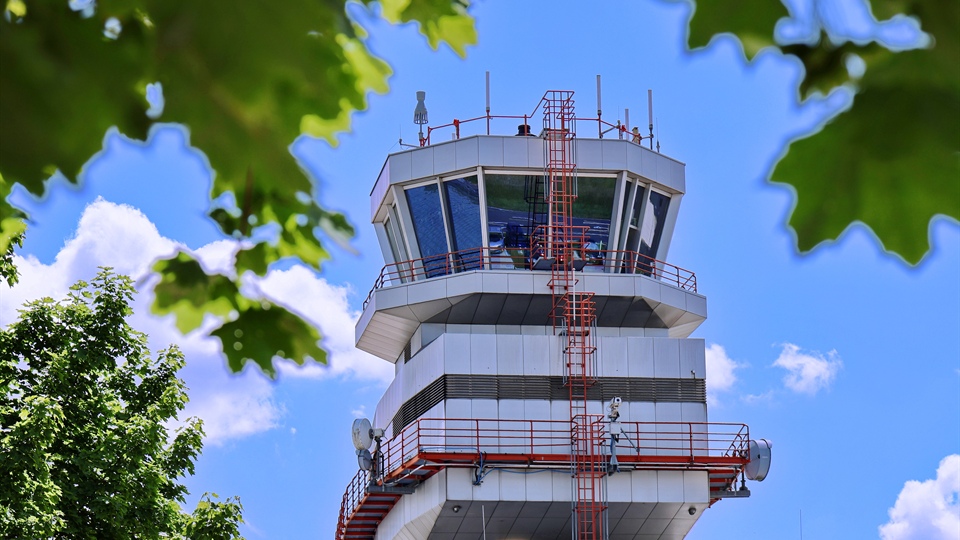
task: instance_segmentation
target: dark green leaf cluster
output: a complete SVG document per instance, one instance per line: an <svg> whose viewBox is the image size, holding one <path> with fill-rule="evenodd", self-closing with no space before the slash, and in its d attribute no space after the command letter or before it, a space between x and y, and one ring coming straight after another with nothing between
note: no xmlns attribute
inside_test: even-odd
<svg viewBox="0 0 960 540"><path fill-rule="evenodd" d="M813 43L776 45L773 31L778 20L789 14L783 4L766 0L748 0L732 4L713 0L698 0L690 23L689 46L704 46L718 33L731 32L741 40L748 60L769 46L801 61L805 72L798 89L802 100L815 93L826 94L843 85L856 93L852 107L832 120L817 133L793 141L770 175L771 181L792 185L798 200L788 223L796 231L799 250L806 252L825 240L837 238L852 222L862 222L871 228L885 248L915 265L929 251L928 230L930 220L939 214L960 220L960 4L954 0L875 0L872 5L875 16L884 20L902 13L919 21L930 42L922 48L897 52L876 41L856 42L830 33L823 21L816 17L820 38ZM866 71L850 70L850 61L861 62Z"/></svg>
<svg viewBox="0 0 960 540"><path fill-rule="evenodd" d="M251 271L262 276L272 262L293 257L317 270L329 256L320 238L346 243L355 232L343 215L321 208L310 195L315 191L311 179L289 152L289 145L301 134L335 140L335 133L348 129L352 112L364 109L368 92L386 92L390 67L367 49L364 29L348 14L343 0L292 0L279 9L275 2L219 0L196 2L161 0L98 0L85 12L73 12L66 2L29 2L10 0L0 21L0 182L0 253L23 227L23 215L5 201L14 181L40 196L45 190L44 180L57 170L76 181L84 163L101 148L103 136L111 127L132 138L145 139L154 120L186 124L191 143L203 151L215 171L211 200L226 200L220 196L229 193L237 204L213 208L210 215L226 235L245 242L236 259L236 276ZM443 41L460 55L477 38L465 0L380 0L381 16L394 23L416 22L434 49ZM247 302L236 292L230 302L238 315L232 322L248 335L253 329L244 322L253 320L272 325L268 334L284 334L273 342L284 349L257 351L260 366L270 366L272 356L288 356L302 363L308 355L318 361L316 332L289 334L290 329L310 326L297 315L274 304L270 314L245 312L263 306L261 302ZM148 84L162 83L164 109L147 114ZM197 306L218 304L218 276L209 276ZM161 288L178 286L178 280L199 277L173 274L183 265L167 264ZM253 228L273 224L279 232L271 241L251 241ZM230 366L239 370L244 361L224 342ZM195 321L205 312L190 313L185 303L175 313ZM179 294L175 291L159 291L158 297Z"/></svg>
<svg viewBox="0 0 960 540"><path fill-rule="evenodd" d="M47 298L27 304L18 320L0 334L0 538L184 538L185 527L194 519L179 510L187 490L178 479L194 472L194 462L202 447L202 428L198 419L190 419L172 435L164 425L176 420L187 401L185 385L177 375L185 360L175 347L152 356L146 345L147 337L127 324L133 291L130 279L102 270L91 283L79 282L62 302ZM235 532L240 510L218 510L225 520L217 526Z"/></svg>

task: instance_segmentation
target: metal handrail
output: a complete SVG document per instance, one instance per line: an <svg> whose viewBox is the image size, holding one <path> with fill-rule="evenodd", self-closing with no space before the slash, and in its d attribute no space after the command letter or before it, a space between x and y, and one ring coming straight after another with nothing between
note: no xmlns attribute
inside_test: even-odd
<svg viewBox="0 0 960 540"><path fill-rule="evenodd" d="M426 146L432 144L432 132L453 128L453 138L458 141L461 137L461 127L465 125L480 121L486 121L486 134L490 136L490 120L523 120L523 126L530 126L536 114L537 108L532 113L523 115L493 115L487 114L462 120L454 118L451 122L434 126L427 126L426 134L420 142L420 146ZM614 123L605 120L599 117L574 118L573 121L597 123L597 137L602 139L604 134L615 131L619 140L627 140L639 144L646 139L650 139L651 135L633 134L627 126L618 120ZM537 104L540 107L542 101ZM571 135L576 137L575 133Z"/></svg>
<svg viewBox="0 0 960 540"><path fill-rule="evenodd" d="M485 247L477 247L384 265L363 303L363 309L367 307L375 291L385 287L470 271L495 270L517 270L536 271L535 266L538 258L544 254L540 248L526 249L496 249ZM689 270L633 251L621 250L585 250L581 248L574 251L574 261L585 261L582 271L591 272L641 274L691 292L697 293L696 274Z"/></svg>
<svg viewBox="0 0 960 540"><path fill-rule="evenodd" d="M402 476L411 463L432 456L462 456L462 466L472 466L475 456L516 456L519 463L530 464L540 461L544 463L569 462L573 457L571 450L572 436L580 432L566 420L526 420L439 418L421 418L408 425L390 440L381 444L383 470L373 480L378 486ZM622 461L633 455L656 464L660 459L667 467L689 466L699 460L700 465L733 457L743 465L749 457L749 426L738 423L697 422L624 422L619 423L623 435L615 445ZM337 529L337 538L341 538L348 521L363 501L371 481L370 473L360 470L348 485L344 494ZM580 441L594 446L603 454L609 450L609 439L605 432L606 423L603 415L585 415L578 424L593 425L591 441Z"/></svg>

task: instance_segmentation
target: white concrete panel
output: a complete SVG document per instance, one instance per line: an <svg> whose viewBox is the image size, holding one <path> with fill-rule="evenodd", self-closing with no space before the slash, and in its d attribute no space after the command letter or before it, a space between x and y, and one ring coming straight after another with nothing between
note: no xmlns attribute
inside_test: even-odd
<svg viewBox="0 0 960 540"><path fill-rule="evenodd" d="M548 375L550 370L550 354L549 341L547 336L521 336L523 341L524 358L523 359L523 375Z"/></svg>
<svg viewBox="0 0 960 540"><path fill-rule="evenodd" d="M583 285L583 290L592 292L598 296L608 296L610 293L610 277L602 274L596 275L584 274L581 278Z"/></svg>
<svg viewBox="0 0 960 540"><path fill-rule="evenodd" d="M434 170L433 166L434 160L434 148L430 146L413 151L412 155L411 174L414 179L419 179L429 177L434 175Z"/></svg>
<svg viewBox="0 0 960 540"><path fill-rule="evenodd" d="M581 169L604 169L604 151L607 149L602 147L609 144L597 139L577 139L576 143L577 145L576 152L577 166Z"/></svg>
<svg viewBox="0 0 960 540"><path fill-rule="evenodd" d="M480 273L476 272L467 272L446 278L447 286L446 292L449 297L453 297L468 294L475 293L482 290L482 278Z"/></svg>
<svg viewBox="0 0 960 540"><path fill-rule="evenodd" d="M641 175L648 179L656 181L658 180L657 169L657 154L647 149L642 149L641 168Z"/></svg>
<svg viewBox="0 0 960 540"><path fill-rule="evenodd" d="M632 489L632 479L630 474L626 472L622 472L608 476L608 482L607 488L608 498L608 502L630 502Z"/></svg>
<svg viewBox="0 0 960 540"><path fill-rule="evenodd" d="M681 403L663 402L658 402L654 405L656 409L657 455L690 455L690 429L682 423Z"/></svg>
<svg viewBox="0 0 960 540"><path fill-rule="evenodd" d="M670 160L671 180L671 187L680 192L685 192L685 168L684 164Z"/></svg>
<svg viewBox="0 0 960 540"><path fill-rule="evenodd" d="M479 138L474 137L459 140L455 145L456 149L456 169L462 169L476 167L479 162Z"/></svg>
<svg viewBox="0 0 960 540"><path fill-rule="evenodd" d="M503 471L499 473L500 479L501 500L523 501L526 497L526 477L527 475Z"/></svg>
<svg viewBox="0 0 960 540"><path fill-rule="evenodd" d="M619 141L608 141L603 144L603 168L609 170L622 170L627 168L627 146L632 143L623 142Z"/></svg>
<svg viewBox="0 0 960 540"><path fill-rule="evenodd" d="M548 471L543 471L533 474L524 475L526 486L526 501L550 501L552 498L553 482L551 477L556 475Z"/></svg>
<svg viewBox="0 0 960 540"><path fill-rule="evenodd" d="M680 503L684 502L684 486L683 471L662 471L657 471L658 497L658 502L675 502Z"/></svg>
<svg viewBox="0 0 960 540"><path fill-rule="evenodd" d="M427 280L408 285L407 290L408 302L412 304L434 300L447 297L446 280L441 279L439 280Z"/></svg>
<svg viewBox="0 0 960 540"><path fill-rule="evenodd" d="M641 174L642 168L642 151L639 145L628 145L626 154L627 160L626 170L636 174Z"/></svg>
<svg viewBox="0 0 960 540"><path fill-rule="evenodd" d="M526 142L521 136L514 138L508 138L502 139L503 147L503 165L509 167L519 167L526 168L532 166L529 162L528 157L528 152Z"/></svg>
<svg viewBox="0 0 960 540"><path fill-rule="evenodd" d="M472 486L472 495L470 499L474 500L495 501L500 500L500 475L497 471L493 471L485 476L480 486Z"/></svg>
<svg viewBox="0 0 960 540"><path fill-rule="evenodd" d="M605 337L600 339L600 375L607 377L629 377L628 361L627 338L613 337Z"/></svg>
<svg viewBox="0 0 960 540"><path fill-rule="evenodd" d="M432 147L434 151L434 170L435 174L442 175L457 169L456 142L446 142L446 143L434 145Z"/></svg>
<svg viewBox="0 0 960 540"><path fill-rule="evenodd" d="M573 488L572 479L569 474L561 473L551 473L553 487L552 494L552 501L571 501Z"/></svg>
<svg viewBox="0 0 960 540"><path fill-rule="evenodd" d="M486 420L491 419L496 419L499 413L499 409L497 400L491 399L473 399L471 404L472 410L472 418L477 419L482 419Z"/></svg>
<svg viewBox="0 0 960 540"><path fill-rule="evenodd" d="M498 374L505 375L523 375L524 352L522 335L497 335L496 343L496 347Z"/></svg>
<svg viewBox="0 0 960 540"><path fill-rule="evenodd" d="M556 438L560 434L552 432L561 430L561 426L550 421L551 415L550 405L548 401L540 400L523 400L523 418L529 421L534 436L532 442L532 451L536 453L563 453L562 448L555 446L562 442Z"/></svg>
<svg viewBox="0 0 960 540"><path fill-rule="evenodd" d="M494 334L470 334L470 345L471 373L476 374L492 375L497 373L497 336Z"/></svg>
<svg viewBox="0 0 960 540"><path fill-rule="evenodd" d="M434 343L442 343L444 348L444 356L446 373L455 374L470 374L472 369L471 360L470 334L464 334L448 333Z"/></svg>
<svg viewBox="0 0 960 540"><path fill-rule="evenodd" d="M552 332L551 328L540 325L521 325L521 333L524 335L547 335L548 332Z"/></svg>
<svg viewBox="0 0 960 540"><path fill-rule="evenodd" d="M489 273L482 273L482 291L486 293L505 293L509 292L508 285L508 278L507 274L499 273L495 274Z"/></svg>
<svg viewBox="0 0 960 540"><path fill-rule="evenodd" d="M709 502L709 486L708 473L705 471L683 471L684 501L692 503L705 503Z"/></svg>
<svg viewBox="0 0 960 540"><path fill-rule="evenodd" d="M705 345L703 339L693 338L679 340L680 354L680 378L703 378L706 376L705 367Z"/></svg>
<svg viewBox="0 0 960 540"><path fill-rule="evenodd" d="M620 329L616 327L598 327L594 332L596 336L609 337L620 337Z"/></svg>
<svg viewBox="0 0 960 540"><path fill-rule="evenodd" d="M680 378L679 353L679 340L671 338L653 338L654 346L654 375L658 378Z"/></svg>
<svg viewBox="0 0 960 540"><path fill-rule="evenodd" d="M507 274L508 286L508 293L518 293L529 294L533 289L533 275L529 272L512 272Z"/></svg>
<svg viewBox="0 0 960 540"><path fill-rule="evenodd" d="M681 421L685 423L706 423L706 404L702 403L686 402L681 403ZM705 431L707 427L703 426L694 426L694 430ZM704 435L700 435L701 438L706 436Z"/></svg>
<svg viewBox="0 0 960 540"><path fill-rule="evenodd" d="M686 305L686 292L671 285L661 284L661 288L660 290L661 296L660 301L681 309L685 309Z"/></svg>
<svg viewBox="0 0 960 540"><path fill-rule="evenodd" d="M376 300L377 308L381 309L385 309L408 304L407 291L408 287L404 286L392 287L381 289L376 292Z"/></svg>
<svg viewBox="0 0 960 540"><path fill-rule="evenodd" d="M468 469L454 468L446 469L446 496L447 500L470 500L473 494L472 479L473 471Z"/></svg>
<svg viewBox="0 0 960 540"><path fill-rule="evenodd" d="M532 168L537 168L541 169L545 166L544 159L544 141L538 137L523 137L519 139L526 141L527 151L528 166Z"/></svg>
<svg viewBox="0 0 960 540"><path fill-rule="evenodd" d="M611 295L631 297L635 295L635 285L634 287L635 276L629 275L609 275L609 291Z"/></svg>
<svg viewBox="0 0 960 540"><path fill-rule="evenodd" d="M503 139L499 137L484 137L482 136L477 138L479 153L479 161L481 165L496 166L502 166L504 163Z"/></svg>
<svg viewBox="0 0 960 540"><path fill-rule="evenodd" d="M654 342L652 338L646 338L632 337L627 339L628 371L630 377L644 377L651 378L655 376L654 355Z"/></svg>
<svg viewBox="0 0 960 540"><path fill-rule="evenodd" d="M685 296L685 309L702 317L707 317L707 302L705 297L698 294L690 293L688 292Z"/></svg>
<svg viewBox="0 0 960 540"><path fill-rule="evenodd" d="M554 376L562 376L566 374L566 368L563 350L566 344L565 338L551 334L553 329L549 329L545 336L549 354L549 375Z"/></svg>
<svg viewBox="0 0 960 540"><path fill-rule="evenodd" d="M658 499L658 484L657 471L649 470L640 470L631 472L632 488L632 502L656 502Z"/></svg>
<svg viewBox="0 0 960 540"><path fill-rule="evenodd" d="M524 404L525 400L517 399L502 399L498 401L499 417L502 420L525 420L525 409ZM502 422L501 428L511 430L524 429L527 427L518 422Z"/></svg>
<svg viewBox="0 0 960 540"><path fill-rule="evenodd" d="M550 401L551 420L559 422L569 422L570 418L570 413L569 404L567 401L555 400L556 401Z"/></svg>
<svg viewBox="0 0 960 540"><path fill-rule="evenodd" d="M390 179L390 183L399 183L407 181L413 178L412 173L412 152L408 151L392 155L389 159Z"/></svg>
<svg viewBox="0 0 960 540"><path fill-rule="evenodd" d="M469 325L471 334L487 334L492 335L497 333L496 325L485 325L476 324L472 325Z"/></svg>
<svg viewBox="0 0 960 540"><path fill-rule="evenodd" d="M533 292L539 294L550 293L550 289L548 285L551 279L551 273L539 272L533 273L534 283L533 288Z"/></svg>
<svg viewBox="0 0 960 540"><path fill-rule="evenodd" d="M660 294L661 285L658 281L646 276L641 276L636 282L636 294L654 302L661 302L661 292Z"/></svg>

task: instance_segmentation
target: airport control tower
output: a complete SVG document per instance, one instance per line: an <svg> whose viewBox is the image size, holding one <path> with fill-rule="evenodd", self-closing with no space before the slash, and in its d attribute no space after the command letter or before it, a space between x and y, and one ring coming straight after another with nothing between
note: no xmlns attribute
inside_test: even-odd
<svg viewBox="0 0 960 540"><path fill-rule="evenodd" d="M418 143L388 156L371 193L371 217L387 263L366 300L356 330L357 347L396 365L396 374L371 420L356 420L353 432L360 470L345 491L335 538L388 540L575 539L682 539L705 510L721 499L750 496L745 480L764 480L770 465L770 442L752 439L747 425L708 423L704 340L687 337L706 319L706 298L698 292L695 273L665 262L685 187L684 164L655 150L652 121L648 133L601 119L598 78L598 112L596 118L577 118L571 91L548 91L529 115L498 117L487 115L422 130L428 121L424 94L419 92L414 121L422 127ZM491 125L509 125L509 135L491 134Z"/></svg>

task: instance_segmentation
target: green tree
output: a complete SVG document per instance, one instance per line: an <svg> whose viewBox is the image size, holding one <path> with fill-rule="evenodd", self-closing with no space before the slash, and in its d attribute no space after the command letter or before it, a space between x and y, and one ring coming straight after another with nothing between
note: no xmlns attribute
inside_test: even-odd
<svg viewBox="0 0 960 540"><path fill-rule="evenodd" d="M0 537L9 538L212 538L238 538L238 524L242 522L240 502L232 498L221 503L203 499L192 516L180 511L187 491L178 479L194 472L194 462L202 447L201 421L191 418L172 435L164 425L176 419L188 400L183 381L176 376L185 359L175 347L151 357L146 336L127 324L133 290L130 279L102 270L91 284L80 282L73 286L65 302L47 298L27 304L17 320L0 334Z"/></svg>

